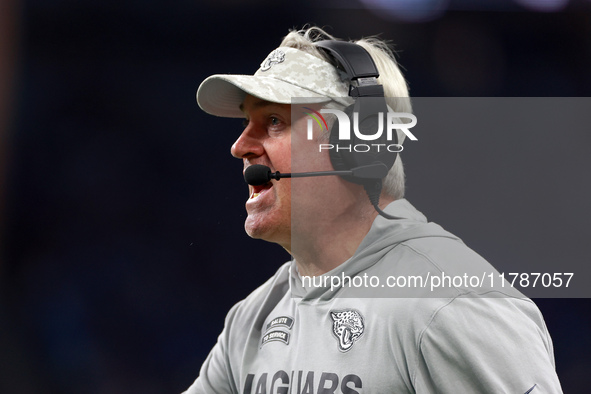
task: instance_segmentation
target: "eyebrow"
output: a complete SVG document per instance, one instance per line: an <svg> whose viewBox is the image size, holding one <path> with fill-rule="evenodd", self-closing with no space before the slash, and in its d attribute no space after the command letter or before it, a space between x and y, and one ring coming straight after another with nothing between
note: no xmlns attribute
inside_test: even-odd
<svg viewBox="0 0 591 394"><path fill-rule="evenodd" d="M259 100L261 101L257 101L252 105L253 109L256 109L271 106L278 105L280 104L264 100ZM245 109L243 104L242 102L239 106L239 108L241 111L241 112L245 113Z"/></svg>

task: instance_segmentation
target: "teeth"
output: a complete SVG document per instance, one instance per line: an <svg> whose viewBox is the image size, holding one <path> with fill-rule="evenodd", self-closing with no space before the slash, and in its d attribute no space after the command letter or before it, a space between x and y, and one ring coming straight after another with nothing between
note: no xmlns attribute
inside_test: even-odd
<svg viewBox="0 0 591 394"><path fill-rule="evenodd" d="M255 198L259 196L261 194L259 193L253 193L252 198Z"/></svg>

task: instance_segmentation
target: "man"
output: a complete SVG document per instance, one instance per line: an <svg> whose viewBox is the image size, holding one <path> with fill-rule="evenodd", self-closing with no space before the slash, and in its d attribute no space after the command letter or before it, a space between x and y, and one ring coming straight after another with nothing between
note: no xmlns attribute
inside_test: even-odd
<svg viewBox="0 0 591 394"><path fill-rule="evenodd" d="M251 237L277 243L293 256L272 278L231 309L226 318L225 327L188 393L558 393L562 391L554 369L552 343L540 312L532 301L500 283L493 268L452 234L430 222L405 199L403 166L394 151L411 132L394 119L412 117L406 84L390 51L378 40L357 41L377 66L380 77L356 78L357 59L363 54L355 46L334 52L333 38L317 28L289 33L278 48L270 53L254 76L234 75L215 75L202 82L196 97L201 108L214 115L245 118L245 128L232 147L232 155L243 160L249 191L245 229ZM383 97L383 118L369 123L380 123L385 142L367 162L348 167L339 161L367 160L352 153L368 143L341 147L342 155L329 147L343 143L340 132L327 123L342 125L341 111L348 107L351 124L375 118L363 116L364 95ZM270 179L273 173L329 171L338 166L357 172L353 175ZM482 278L490 278L486 285L470 283L465 278ZM386 134L387 122L397 124L395 135ZM358 133L364 141L371 133L360 125ZM360 173L367 165L382 175Z"/></svg>

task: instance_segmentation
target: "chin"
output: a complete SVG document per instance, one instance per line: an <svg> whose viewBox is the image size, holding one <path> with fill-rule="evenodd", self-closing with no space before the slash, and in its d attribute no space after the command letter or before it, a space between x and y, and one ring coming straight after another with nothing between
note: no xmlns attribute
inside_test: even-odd
<svg viewBox="0 0 591 394"><path fill-rule="evenodd" d="M260 239L282 245L282 246L290 242L291 233L289 222L285 223L268 217L261 217L258 215L249 215L246 220L244 227L247 234L254 239Z"/></svg>

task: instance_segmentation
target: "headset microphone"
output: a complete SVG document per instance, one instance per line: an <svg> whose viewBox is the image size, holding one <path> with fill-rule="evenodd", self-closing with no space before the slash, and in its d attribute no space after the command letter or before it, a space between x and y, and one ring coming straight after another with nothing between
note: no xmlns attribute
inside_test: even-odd
<svg viewBox="0 0 591 394"><path fill-rule="evenodd" d="M252 165L247 168L244 173L244 179L249 185L256 186L262 185L268 183L273 179L278 181L283 178L309 177L338 175L343 176L353 176L359 179L365 179L369 182L365 185L366 188L376 185L375 180L380 179L386 176L389 170L387 166L379 161L373 164L357 167L350 170L309 172L297 173L288 173L272 172L268 166L257 164ZM378 182L379 188L373 195L378 195L377 199L370 197L370 201L379 214L389 219L400 219L399 217L395 217L387 214L380 209L378 205L379 199L379 194L381 190L381 182Z"/></svg>
<svg viewBox="0 0 591 394"><path fill-rule="evenodd" d="M266 166L262 165L255 164L248 167L247 168L244 173L244 179L248 184L253 186L257 186L265 184L271 180L272 176L270 168Z"/></svg>
<svg viewBox="0 0 591 394"><path fill-rule="evenodd" d="M326 171L295 173L281 173L278 171L273 173L269 167L258 164L252 165L247 168L244 173L244 178L247 183L254 186L262 185L268 182L272 179L277 180L284 178L309 177L326 176L336 175L345 176L353 176L362 179L380 179L387 175L388 169L383 163L375 163L375 164L357 167L350 170L334 171L336 170Z"/></svg>

